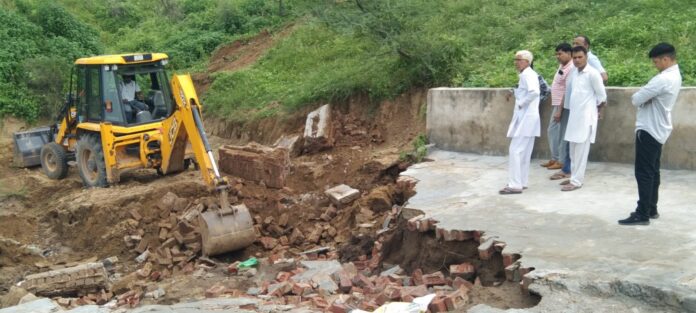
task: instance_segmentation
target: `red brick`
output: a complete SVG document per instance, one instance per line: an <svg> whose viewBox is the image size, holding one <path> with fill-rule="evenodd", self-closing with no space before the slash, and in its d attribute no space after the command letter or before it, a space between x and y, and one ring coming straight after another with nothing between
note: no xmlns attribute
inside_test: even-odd
<svg viewBox="0 0 696 313"><path fill-rule="evenodd" d="M454 238L454 240L459 241L466 241L475 238L474 234L475 233L470 231L456 230L452 230L452 234Z"/></svg>
<svg viewBox="0 0 696 313"><path fill-rule="evenodd" d="M527 276L523 276L522 280L520 283L521 291L525 294L529 294L529 286L533 281L533 279L531 277Z"/></svg>
<svg viewBox="0 0 696 313"><path fill-rule="evenodd" d="M520 255L519 254L511 253L504 253L502 254L503 258L503 263L504 267L510 266L511 264L520 259Z"/></svg>
<svg viewBox="0 0 696 313"><path fill-rule="evenodd" d="M207 298L211 298L218 297L226 292L226 287L220 284L215 284L209 288L205 291L205 295Z"/></svg>
<svg viewBox="0 0 696 313"><path fill-rule="evenodd" d="M466 293L465 293L461 290L456 290L456 291L449 293L445 298L445 303L447 307L448 310L451 311L461 308L468 301L468 297Z"/></svg>
<svg viewBox="0 0 696 313"><path fill-rule="evenodd" d="M453 288L458 289L465 289L469 290L473 289L473 284L467 280L464 279L460 277L456 277L453 282L452 285Z"/></svg>
<svg viewBox="0 0 696 313"><path fill-rule="evenodd" d="M376 310L379 306L373 301L363 301L360 306L360 309L367 311L372 311Z"/></svg>
<svg viewBox="0 0 696 313"><path fill-rule="evenodd" d="M374 303L375 303L380 306L388 302L389 300L388 296L383 292L379 292L375 298L373 299Z"/></svg>
<svg viewBox="0 0 696 313"><path fill-rule="evenodd" d="M312 298L312 304L316 307L321 309L325 309L329 307L329 305L326 300L322 297L317 296Z"/></svg>
<svg viewBox="0 0 696 313"><path fill-rule="evenodd" d="M280 297L281 297L291 292L293 288L293 285L286 281L285 282L281 282L276 284L272 284L268 286L268 294L273 296Z"/></svg>
<svg viewBox="0 0 696 313"><path fill-rule="evenodd" d="M294 305L299 305L301 301L301 297L299 296L285 296L285 304Z"/></svg>
<svg viewBox="0 0 696 313"><path fill-rule="evenodd" d="M504 272L505 270L505 275L507 280L513 282L519 282L521 279L520 271L519 269L520 265L518 261L512 264L512 265L505 267Z"/></svg>
<svg viewBox="0 0 696 313"><path fill-rule="evenodd" d="M353 279L353 281L352 281L354 285L364 289L365 288L370 288L374 287L374 285L370 279L365 276L361 273L358 273Z"/></svg>
<svg viewBox="0 0 696 313"><path fill-rule="evenodd" d="M494 247L497 252L502 252L505 247L506 247L506 243L502 242L495 242Z"/></svg>
<svg viewBox="0 0 696 313"><path fill-rule="evenodd" d="M277 240L271 237L260 237L259 240L263 247L268 250L272 250L276 245L277 247Z"/></svg>
<svg viewBox="0 0 696 313"><path fill-rule="evenodd" d="M411 302L410 301L406 301L405 297L411 297L411 301L413 298L424 296L430 293L425 285L419 285L417 286L410 286L402 287L400 290L401 295L402 299L403 300L407 302Z"/></svg>
<svg viewBox="0 0 696 313"><path fill-rule="evenodd" d="M263 222L263 218L259 215L255 215L253 218L255 224L262 224Z"/></svg>
<svg viewBox="0 0 696 313"><path fill-rule="evenodd" d="M443 297L435 297L429 306L429 310L433 313L443 312L447 312L447 306Z"/></svg>
<svg viewBox="0 0 696 313"><path fill-rule="evenodd" d="M466 279L473 278L476 272L476 271L475 267L470 263L466 262L465 263L457 264L450 265L449 272L450 270L450 275L454 277L461 277Z"/></svg>
<svg viewBox="0 0 696 313"><path fill-rule="evenodd" d="M142 219L142 215L135 209L131 209L130 212L131 216L137 221L140 221Z"/></svg>
<svg viewBox="0 0 696 313"><path fill-rule="evenodd" d="M277 274L276 279L279 282L284 282L288 280L292 275L292 273L288 272L287 272L282 271Z"/></svg>
<svg viewBox="0 0 696 313"><path fill-rule="evenodd" d="M350 311L350 308L344 304L341 304L334 302L328 309L329 312L336 313L346 313Z"/></svg>
<svg viewBox="0 0 696 313"><path fill-rule="evenodd" d="M278 223L281 227L283 227L287 226L289 218L289 217L288 213L282 213L280 217Z"/></svg>
<svg viewBox="0 0 696 313"><path fill-rule="evenodd" d="M306 283L294 283L292 287L292 292L294 295L301 296L305 296L313 292L313 290L312 286Z"/></svg>
<svg viewBox="0 0 696 313"><path fill-rule="evenodd" d="M353 286L352 282L350 278L349 274L345 273L346 272L341 272L338 276L338 278L339 288L341 292L346 293L350 292L350 291Z"/></svg>
<svg viewBox="0 0 696 313"><path fill-rule="evenodd" d="M442 228L437 228L435 229L436 239L439 240L443 240L444 238L444 234L445 230Z"/></svg>
<svg viewBox="0 0 696 313"><path fill-rule="evenodd" d="M232 274L236 274L238 271L238 266L240 262L238 261L234 261L236 262L232 263L227 267L228 273Z"/></svg>
<svg viewBox="0 0 696 313"><path fill-rule="evenodd" d="M494 241L491 237L479 245L478 250L480 259L485 260L489 260L494 252L495 250L494 245Z"/></svg>
<svg viewBox="0 0 696 313"><path fill-rule="evenodd" d="M387 286L384 290L384 294L386 295L389 300L395 301L401 298L401 287L393 286Z"/></svg>
<svg viewBox="0 0 696 313"><path fill-rule="evenodd" d="M440 271L425 275L422 276L423 283L429 286L444 285L448 284L444 276Z"/></svg>
<svg viewBox="0 0 696 313"><path fill-rule="evenodd" d="M534 267L521 267L519 269L520 273L520 277L521 275L522 277L535 269Z"/></svg>
<svg viewBox="0 0 696 313"><path fill-rule="evenodd" d="M422 285L423 283L423 273L421 269L417 269L415 270L414 270L411 276L412 277L413 285Z"/></svg>

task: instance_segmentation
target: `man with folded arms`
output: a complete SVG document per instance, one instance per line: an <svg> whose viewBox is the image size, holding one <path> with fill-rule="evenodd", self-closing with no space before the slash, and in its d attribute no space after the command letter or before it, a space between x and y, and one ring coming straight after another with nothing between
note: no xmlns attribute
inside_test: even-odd
<svg viewBox="0 0 696 313"><path fill-rule="evenodd" d="M651 218L655 219L659 217L657 209L658 193L660 182L660 161L662 149L673 129L671 117L671 113L681 88L682 79L676 59L676 49L668 43L660 43L651 49L648 55L660 73L653 77L648 83L632 96L632 103L637 109L635 137L635 175L638 187L639 198L636 209L628 218L617 221L621 225L648 225Z"/></svg>

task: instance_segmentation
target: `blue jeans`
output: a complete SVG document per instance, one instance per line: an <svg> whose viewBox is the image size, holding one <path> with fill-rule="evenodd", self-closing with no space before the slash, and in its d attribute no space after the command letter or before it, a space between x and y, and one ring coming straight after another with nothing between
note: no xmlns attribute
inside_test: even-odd
<svg viewBox="0 0 696 313"><path fill-rule="evenodd" d="M563 166L561 170L562 172L566 174L570 174L571 172L571 164L569 148L570 147L569 142L565 141L564 140L564 145L566 149L565 158L563 162Z"/></svg>

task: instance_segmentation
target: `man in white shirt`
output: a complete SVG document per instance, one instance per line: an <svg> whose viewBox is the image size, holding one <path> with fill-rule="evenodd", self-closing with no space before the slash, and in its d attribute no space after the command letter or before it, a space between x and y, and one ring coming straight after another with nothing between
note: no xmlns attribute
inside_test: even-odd
<svg viewBox="0 0 696 313"><path fill-rule="evenodd" d="M578 46L584 47L587 51L587 63L599 72L602 78L604 85L606 85L608 78L608 76L598 57L589 50L590 46L590 41L588 37L583 35L577 35L573 41L573 47ZM566 178L570 176L571 170L571 165L569 149L569 144L564 140L563 147L564 145L566 158L561 162L563 166L561 170L551 176L551 180ZM575 71L567 78L567 82L571 84ZM598 107L598 115L600 116L605 105L603 105ZM569 87L566 93L566 101L569 97L571 89ZM566 185L570 183L570 180L566 180L561 183L561 185ZM563 108L568 109L565 104Z"/></svg>
<svg viewBox="0 0 696 313"><path fill-rule="evenodd" d="M131 106L138 111L148 110L148 106L144 103L137 100L142 98L141 90L138 85L134 80L134 75L123 75L120 83L121 95L123 103Z"/></svg>
<svg viewBox="0 0 696 313"><path fill-rule="evenodd" d="M588 37L583 35L579 35L574 38L573 42L573 46L583 46L587 51L587 63L597 70L600 74L602 78L604 84L606 84L608 77L607 73L598 57L591 52L590 47L590 41Z"/></svg>
<svg viewBox="0 0 696 313"><path fill-rule="evenodd" d="M632 104L637 108L635 149L635 175L638 187L639 198L636 209L628 218L617 221L621 225L648 225L651 219L660 218L657 210L658 192L660 181L660 161L662 149L672 131L671 113L681 88L682 79L676 59L676 49L668 43L660 43L651 49L648 55L660 73L652 78L648 83L632 96Z"/></svg>
<svg viewBox="0 0 696 313"><path fill-rule="evenodd" d="M519 73L519 78L518 87L514 90L515 100L514 113L508 130L507 137L512 138L509 149L509 180L507 186L499 191L500 194L520 194L524 188L528 186L528 174L535 137L540 136L539 100L540 94L539 80L538 75L531 67L533 60L533 54L525 49L515 54L515 66Z"/></svg>
<svg viewBox="0 0 696 313"><path fill-rule="evenodd" d="M570 183L563 186L562 191L572 191L580 188L583 184L586 167L591 143L595 141L598 116L597 106L603 106L606 102L606 94L600 73L587 63L587 50L581 46L577 46L572 49L573 61L576 69L571 82L571 94L569 98L569 104L570 110L568 123L564 139L569 142L570 147L571 169Z"/></svg>

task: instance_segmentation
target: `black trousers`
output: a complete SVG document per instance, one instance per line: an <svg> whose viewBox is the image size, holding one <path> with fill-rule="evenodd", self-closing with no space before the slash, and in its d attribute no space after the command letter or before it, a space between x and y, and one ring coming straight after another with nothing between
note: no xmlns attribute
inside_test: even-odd
<svg viewBox="0 0 696 313"><path fill-rule="evenodd" d="M639 199L637 205L636 213L642 218L646 219L657 213L658 191L660 183L660 161L662 149L662 144L657 141L647 132L639 129L636 133L635 146L636 146L635 155L635 175L638 187Z"/></svg>

